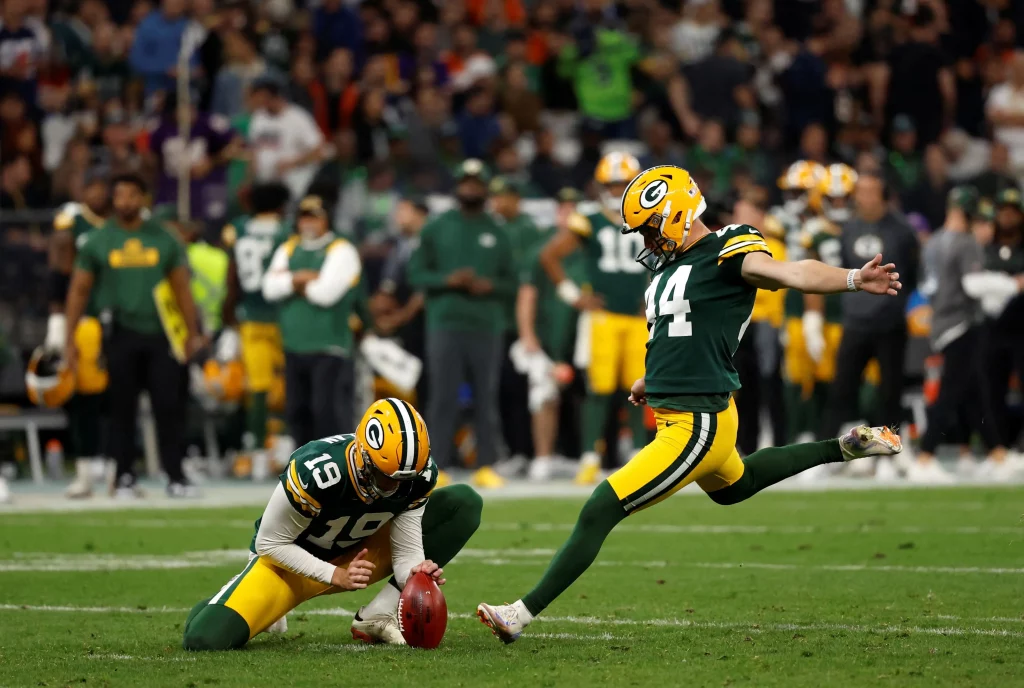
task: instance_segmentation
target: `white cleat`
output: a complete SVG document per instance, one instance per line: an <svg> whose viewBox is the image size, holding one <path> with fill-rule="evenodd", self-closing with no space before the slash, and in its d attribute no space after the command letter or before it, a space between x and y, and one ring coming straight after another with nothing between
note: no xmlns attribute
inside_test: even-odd
<svg viewBox="0 0 1024 688"><path fill-rule="evenodd" d="M482 602L477 608L477 615L480 620L491 629L493 634L506 644L511 644L520 636L526 625L521 622L518 612L513 605L492 606Z"/></svg>
<svg viewBox="0 0 1024 688"><path fill-rule="evenodd" d="M1000 482L1008 480L1014 477L1017 473L1017 466L1008 457L1001 460L996 460L990 457L980 464L975 475L979 478L984 479L989 481Z"/></svg>
<svg viewBox="0 0 1024 688"><path fill-rule="evenodd" d="M535 482L546 482L551 479L554 469L554 461L549 457L536 457L530 464L528 471L528 480Z"/></svg>
<svg viewBox="0 0 1024 688"><path fill-rule="evenodd" d="M955 477L949 472L935 459L921 460L916 461L908 468L907 477L910 482L918 484L935 485L948 485L956 482Z"/></svg>
<svg viewBox="0 0 1024 688"><path fill-rule="evenodd" d="M270 633L281 634L286 633L288 629L287 616L285 615L269 626L265 632Z"/></svg>
<svg viewBox="0 0 1024 688"><path fill-rule="evenodd" d="M862 425L853 428L839 439L844 461L849 461L870 456L890 456L902 452L902 442L898 436L887 427L871 427Z"/></svg>
<svg viewBox="0 0 1024 688"><path fill-rule="evenodd" d="M973 456L965 455L958 458L956 466L956 474L961 477L966 478L971 478L977 476L979 473L979 465Z"/></svg>
<svg viewBox="0 0 1024 688"><path fill-rule="evenodd" d="M351 630L353 638L368 644L406 645L407 644L401 632L398 619L397 612L385 615L362 618L362 608L352 622Z"/></svg>

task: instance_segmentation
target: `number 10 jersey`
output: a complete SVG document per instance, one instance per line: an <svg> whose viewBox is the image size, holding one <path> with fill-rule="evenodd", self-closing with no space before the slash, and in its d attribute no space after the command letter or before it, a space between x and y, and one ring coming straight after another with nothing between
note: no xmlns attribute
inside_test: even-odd
<svg viewBox="0 0 1024 688"><path fill-rule="evenodd" d="M307 443L293 453L280 479L292 507L304 517L313 519L306 530L296 539L295 544L322 560L330 561L372 535L401 512L422 507L436 484L437 470L432 458L422 473L414 479L402 482L397 492L386 499L378 499L368 504L362 500L354 484L355 436L348 434L324 438ZM250 550L255 553L255 541L261 520L256 521Z"/></svg>
<svg viewBox="0 0 1024 688"><path fill-rule="evenodd" d="M646 313L649 329L645 367L646 390L651 407L687 411L721 411L728 406L728 396L741 387L733 361L733 356L749 323L757 290L743 279L741 274L742 256L753 251L771 253L761 233L750 225L730 225L716 232L711 232L657 271L646 293Z"/></svg>

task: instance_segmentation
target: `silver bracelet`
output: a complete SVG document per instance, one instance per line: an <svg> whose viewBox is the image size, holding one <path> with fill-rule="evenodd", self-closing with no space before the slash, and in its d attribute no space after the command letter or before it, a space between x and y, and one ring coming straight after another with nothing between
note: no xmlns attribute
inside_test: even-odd
<svg viewBox="0 0 1024 688"><path fill-rule="evenodd" d="M847 280L847 291L854 292L859 291L855 283L855 273L857 273L857 269L852 269L848 271Z"/></svg>

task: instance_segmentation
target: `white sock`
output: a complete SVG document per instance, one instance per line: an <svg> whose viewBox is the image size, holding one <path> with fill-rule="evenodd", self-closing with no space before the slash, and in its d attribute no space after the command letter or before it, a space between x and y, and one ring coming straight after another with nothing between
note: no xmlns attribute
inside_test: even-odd
<svg viewBox="0 0 1024 688"><path fill-rule="evenodd" d="M528 610L522 600L518 600L511 605L517 612L520 624L524 627L531 623L534 617Z"/></svg>
<svg viewBox="0 0 1024 688"><path fill-rule="evenodd" d="M400 596L400 592L390 583L386 583L374 598L364 607L360 611L361 618L365 619L369 617L382 616L390 615L396 612Z"/></svg>

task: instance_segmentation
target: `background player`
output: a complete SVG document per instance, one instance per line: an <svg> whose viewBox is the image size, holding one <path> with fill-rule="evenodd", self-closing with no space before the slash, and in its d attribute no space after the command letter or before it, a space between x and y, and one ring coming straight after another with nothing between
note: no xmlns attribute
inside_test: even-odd
<svg viewBox="0 0 1024 688"><path fill-rule="evenodd" d="M629 388L633 380L643 375L643 356L647 338L646 321L643 316L643 296L648 280L645 270L633 258L642 247L642 238L637 235L624 235L619 230L618 202L628 182L641 171L636 157L623 153L610 153L602 158L595 171L595 180L600 190L600 208L586 215L587 223L574 223L551 239L540 254L540 261L562 300L584 312L578 323L578 346L586 350L587 392L582 411L582 454L576 482L583 484L595 484L599 478L606 426L614 410L618 408L615 392ZM577 249L583 249L590 290L584 291L567 276L562 262ZM642 413L637 409L628 409L629 424L636 447L646 435ZM583 361L577 358L576 364L583 368Z"/></svg>
<svg viewBox="0 0 1024 688"><path fill-rule="evenodd" d="M398 626L397 607L401 589L411 574L422 570L443 585L442 567L459 552L479 526L482 501L470 486L460 485L434 490L438 470L430 457L428 430L418 412L405 401L389 398L376 401L368 408L354 434L339 435L310 442L294 452L262 516L256 523L247 566L210 598L197 604L186 619L183 646L189 650L223 650L240 648L263 630L286 631L285 614L315 596L361 589L387 578L387 583L375 598L357 613L351 629L354 637L368 643L405 644Z"/></svg>
<svg viewBox="0 0 1024 688"><path fill-rule="evenodd" d="M95 285L83 316L76 327L74 336L78 351L75 394L67 405L71 449L76 457L76 476L66 493L69 498L91 497L93 478L104 473L105 465L100 444L103 410L103 392L107 389L108 377L102 355L103 333L99 318L102 302L102 285ZM50 315L44 349L63 353L66 332L65 301L78 248L84 244L89 233L102 227L109 212L109 188L105 178L96 176L87 180L80 203L66 203L55 218L49 255L50 273Z"/></svg>
<svg viewBox="0 0 1024 688"><path fill-rule="evenodd" d="M900 439L887 428L856 427L839 439L760 450L741 460L736 449L737 415L731 396L739 386L732 358L750 320L757 289L788 288L802 292L827 293L860 290L882 295L895 295L901 287L894 265L882 265L880 254L858 270L845 270L811 260L784 262L774 260L760 232L749 225L729 225L713 233L698 219L707 205L688 172L675 166L658 166L645 171L630 183L622 198L623 232L643 235L646 246L637 259L656 272L647 293L647 316L651 326L645 376L634 383L630 399L635 405L651 405L657 420L657 437L622 468L597 487L582 510L573 532L533 591L510 606L478 606L478 616L506 644L515 640L524 628L591 565L608 533L627 516L663 500L694 481L718 504L729 505L744 501L762 489L814 466L901 451Z"/></svg>
<svg viewBox="0 0 1024 688"><path fill-rule="evenodd" d="M265 477L267 469L266 439L268 415L268 395L277 377L283 376L284 355L280 330L277 321L277 306L266 301L262 294L263 277L277 247L286 241L291 232L284 215L289 199L288 189L280 182L255 186L250 196L253 215L239 217L223 229L222 240L231 257L228 271L227 292L222 316L225 328L219 339L216 354L221 361L235 360L241 354L248 393L246 412L246 431L243 437L243 450L251 454L253 478Z"/></svg>

